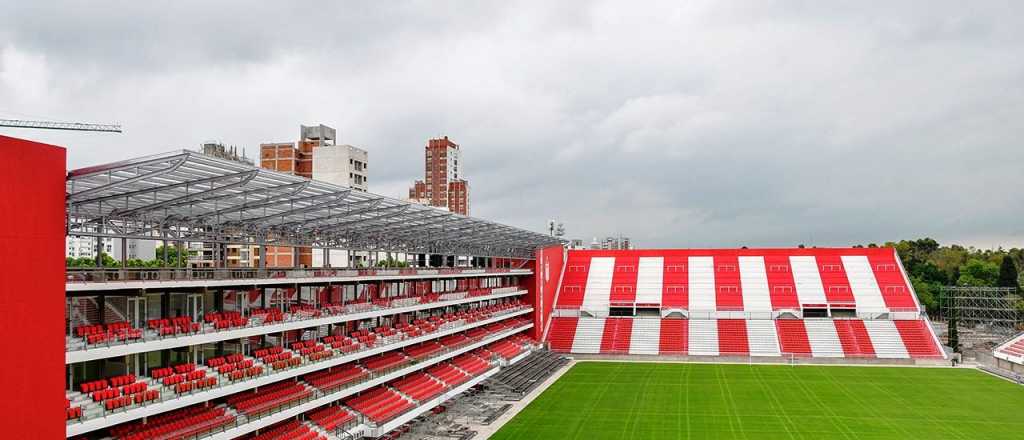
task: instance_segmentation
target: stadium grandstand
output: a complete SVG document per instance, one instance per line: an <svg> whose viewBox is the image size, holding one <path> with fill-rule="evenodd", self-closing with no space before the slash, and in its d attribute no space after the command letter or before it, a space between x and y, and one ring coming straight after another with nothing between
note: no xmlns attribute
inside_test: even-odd
<svg viewBox="0 0 1024 440"><path fill-rule="evenodd" d="M876 438L906 438L897 421L855 424L857 416L877 420L874 400L917 409L923 388L948 384L947 392L1024 401L980 377L936 376L938 368L857 368L802 364L949 365L948 358L893 248L570 250L556 237L187 151L118 161L66 172L64 149L0 136L0 144L23 152L0 166L2 201L4 230L19 232L0 235L5 265L20 276L7 278L0 331L22 338L6 352L0 407L6 419L27 422L6 427L7 438L137 439L275 439L434 438L444 432L505 438L545 438L576 434L612 438L676 438L681 428L712 437L729 429L732 437L775 438L783 432L822 437L869 435L874 428L892 431ZM182 252L195 242L214 249L214 266L168 265L153 267L65 267L62 242L68 236L155 241ZM227 246L291 249L291 266L228 267ZM403 267L334 267L329 262L332 248L386 255ZM969 406L967 416L993 419L979 431L999 434L1019 428L1000 413ZM817 423L793 424L787 409L811 398L818 409L797 409L803 416L828 418L839 431L821 431ZM993 356L1016 366L1024 362L1024 336L997 346ZM300 248L325 253L321 267L299 265ZM838 425L823 404L860 414ZM657 435L619 430L663 422ZM839 399L833 390L860 381L872 386L844 389ZM927 438L931 425L916 426L916 432ZM933 432L962 432L946 424ZM729 393L752 399L745 406ZM894 417L917 417L896 411Z"/></svg>
<svg viewBox="0 0 1024 440"><path fill-rule="evenodd" d="M21 236L5 236L4 248L26 249L26 257L53 264L23 265L29 278L16 288L35 292L31 304L11 303L12 317L23 311L28 319L6 320L5 329L37 335L32 344L56 346L53 330L62 328L64 437L131 439L174 438L377 438L522 359L539 346L532 296L534 249L559 244L553 237L449 212L186 151L127 160L64 172L64 149L3 137L4 146L23 150L24 157L5 166L4 202L34 229ZM57 244L67 235L156 241L182 250L195 241L222 248L232 244L280 248L344 249L401 256L407 268L293 267L227 268L226 252L215 253L224 260L213 266L63 268L62 246L37 246L40 240ZM7 374L8 401L33 402L47 393L37 378L52 373L52 358ZM58 432L29 423L24 434L7 432L19 438L53 438ZM35 408L9 406L9 414L39 417L48 404ZM31 377L32 385L22 390L15 379ZM52 301L61 288L63 306Z"/></svg>
<svg viewBox="0 0 1024 440"><path fill-rule="evenodd" d="M738 249L602 251L571 250L567 253L564 272L546 338L552 350L570 353L693 356L749 356L767 358L820 358L914 360L945 359L945 355L915 295L893 248L852 248L848 249Z"/></svg>

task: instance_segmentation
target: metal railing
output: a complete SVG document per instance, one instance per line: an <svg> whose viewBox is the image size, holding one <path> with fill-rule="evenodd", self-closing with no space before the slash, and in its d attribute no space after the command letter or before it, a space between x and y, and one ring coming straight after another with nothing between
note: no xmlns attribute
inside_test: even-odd
<svg viewBox="0 0 1024 440"><path fill-rule="evenodd" d="M332 387L321 389L300 381L312 389L311 393L303 397L283 403L267 410L248 414L243 414L238 410L239 416L235 417L233 421L200 434L186 437L192 439L199 439L214 436L256 421L288 410L304 404L330 396L338 396L336 400L340 400L348 390L406 369L411 373L420 369L410 368L419 364L428 363L435 364L446 359L453 352L468 352L465 347L453 348L447 347L422 360L413 360L409 363L374 371L369 371L367 376ZM525 329L520 327L504 330L498 333L485 336L472 342L476 343L488 339L499 339L519 332ZM378 426L399 416L404 413L395 414L387 419L375 422L367 419L361 413L355 412L359 421L374 426ZM459 386L446 387L446 391ZM422 402L417 401L414 408L419 406ZM385 385L382 383L376 386Z"/></svg>
<svg viewBox="0 0 1024 440"><path fill-rule="evenodd" d="M388 312L389 310L431 304L467 300L488 300L490 296L502 295L522 291L516 287L491 288L472 291L442 293L433 300L425 302L407 303L410 297L388 298L383 301L324 306L316 309L319 313L312 313L306 310L298 310L286 313L282 321L264 322L265 315L250 315L245 325L221 328L216 328L210 323L197 322L200 326L198 331L163 335L156 329L133 329L142 333L138 337L126 338L115 333L105 340L89 343L88 336L65 335L68 339L65 345L66 353L75 352L86 352L90 350L103 349L124 345L190 337L198 335L212 334L245 329L251 329L265 326L300 322L331 317L342 317L353 314L372 312Z"/></svg>
<svg viewBox="0 0 1024 440"><path fill-rule="evenodd" d="M924 313L911 308L897 308L891 309L887 312L879 311L860 311L849 315L841 314L831 316L813 317L805 317L801 309L779 309L768 311L746 311L736 308L724 308L713 310L694 310L676 306L660 306L660 313L677 312L684 314L685 318L706 320L711 319L756 319L760 320L785 319L785 315L791 315L798 319L833 319L837 320L848 319L873 320L910 320L921 319L925 317ZM586 309L578 305L554 305L550 316L557 317L607 318L623 317L643 319L654 318L639 315L619 316L610 315L610 311Z"/></svg>
<svg viewBox="0 0 1024 440"><path fill-rule="evenodd" d="M347 277L448 275L528 273L529 269L487 268L440 268L428 269L340 268L336 269L326 268L311 268L305 269L279 268L119 268L67 267L66 272L66 283L126 282L135 281L178 281L201 280L240 280Z"/></svg>
<svg viewBox="0 0 1024 440"><path fill-rule="evenodd" d="M98 415L91 416L83 411L82 417L67 421L67 425L72 425L165 402L196 394L203 393L236 384L273 376L299 368L331 361L340 356L346 356L375 349L386 348L390 345L396 345L407 339L418 338L429 334L400 338L389 337L389 345L362 346L357 350L346 352L336 351L334 356L313 360L300 355L301 363L281 369L274 370L269 364L264 364L261 373L236 380L222 380L224 375L217 374L215 370L211 370L218 381L216 385L209 387L192 389L186 392L178 393L169 387L163 390L159 398L145 402L130 405L112 410L104 410ZM445 347L419 360L413 359L409 363L370 372L367 380L371 380L401 369L432 360L451 352L463 349L467 346L495 336L499 334L511 334L521 330L512 329L484 335L465 344L453 347ZM444 323L431 333L437 333L463 327L467 330L480 327L481 324L462 321ZM524 306L514 309L502 310L484 319L491 319L513 314L529 307ZM346 383L330 388L330 393L349 388L365 381L355 383ZM294 377L283 377L281 381L293 379ZM359 362L359 358L351 362ZM403 347L395 347L396 350Z"/></svg>

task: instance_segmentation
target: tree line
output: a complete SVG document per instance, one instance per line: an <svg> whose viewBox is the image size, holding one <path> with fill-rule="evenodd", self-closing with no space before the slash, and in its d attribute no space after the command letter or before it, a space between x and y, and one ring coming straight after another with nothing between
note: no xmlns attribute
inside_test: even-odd
<svg viewBox="0 0 1024 440"><path fill-rule="evenodd" d="M1024 264L1024 249L1016 248L979 249L955 244L942 245L932 238L923 238L915 240L902 240L898 242L887 242L880 246L895 248L921 302L930 313L938 309L938 297L942 286L1006 287L1018 292L1024 281L1018 269ZM880 247L873 243L865 247Z"/></svg>

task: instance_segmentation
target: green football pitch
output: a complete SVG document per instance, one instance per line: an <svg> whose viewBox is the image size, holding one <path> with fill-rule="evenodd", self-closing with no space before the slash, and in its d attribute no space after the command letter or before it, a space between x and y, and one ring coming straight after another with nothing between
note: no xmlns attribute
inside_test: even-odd
<svg viewBox="0 0 1024 440"><path fill-rule="evenodd" d="M970 369L820 366L790 366L658 363L580 362L491 437L495 439L900 439L1024 439L1024 388Z"/></svg>

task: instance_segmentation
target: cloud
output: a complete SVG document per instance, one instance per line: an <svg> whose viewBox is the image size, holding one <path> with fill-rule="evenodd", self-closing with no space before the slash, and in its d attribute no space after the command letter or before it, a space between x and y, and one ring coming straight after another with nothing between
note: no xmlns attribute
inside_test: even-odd
<svg viewBox="0 0 1024 440"><path fill-rule="evenodd" d="M549 217L564 221L572 238L625 234L642 246L843 245L925 236L983 246L1024 244L1023 207L1013 190L1023 183L1020 123L1024 109L1024 27L1018 26L1023 7L1013 2L983 2L966 9L959 2L858 2L855 6L802 2L654 2L641 6L612 2L424 2L284 4L173 2L156 7L143 3L0 1L0 116L123 123L126 134L114 135L4 130L0 132L69 146L70 168L186 147L213 139L245 147L254 156L259 142L293 140L300 124L320 122L337 127L342 141L371 151L370 190L398 197L422 172L422 148L427 138L446 134L462 145L475 215L539 231Z"/></svg>

